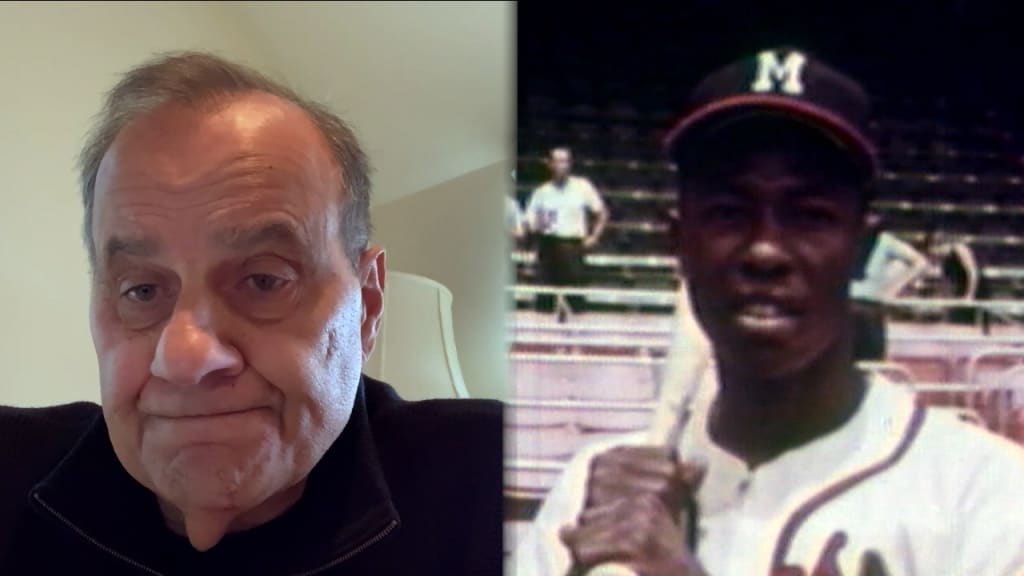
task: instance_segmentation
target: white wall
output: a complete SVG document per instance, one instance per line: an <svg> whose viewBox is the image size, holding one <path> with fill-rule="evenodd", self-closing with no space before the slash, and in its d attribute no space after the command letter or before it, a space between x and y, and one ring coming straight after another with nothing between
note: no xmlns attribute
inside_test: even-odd
<svg viewBox="0 0 1024 576"><path fill-rule="evenodd" d="M507 361L505 332L506 310L505 290L508 270L507 240L502 227L506 189L511 185L510 164L502 162L478 170L435 187L374 208L373 215L375 230L373 242L386 248L388 268L422 275L437 281L449 288L453 295L453 321L459 360L467 388L472 397L506 399Z"/></svg>
<svg viewBox="0 0 1024 576"><path fill-rule="evenodd" d="M204 48L261 68L259 51L222 14L223 6L196 3L139 3L73 4L1 3L0 12L0 220L0 404L43 405L83 399L99 400L96 362L88 328L88 278L86 254L80 240L82 213L74 168L76 156L92 116L99 111L102 94L112 86L118 75L158 51Z"/></svg>
<svg viewBox="0 0 1024 576"><path fill-rule="evenodd" d="M384 203L432 187L469 172L508 158L512 132L509 112L514 105L515 2L315 2L291 1L287 2L239 2L229 4L239 23L251 29L279 69L285 71L291 84L307 97L333 102L335 110L353 123L375 166L373 204Z"/></svg>

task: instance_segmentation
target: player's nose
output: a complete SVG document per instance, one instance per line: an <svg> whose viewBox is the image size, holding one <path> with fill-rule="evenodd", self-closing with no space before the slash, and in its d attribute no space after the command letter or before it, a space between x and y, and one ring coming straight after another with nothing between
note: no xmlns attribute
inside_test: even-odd
<svg viewBox="0 0 1024 576"><path fill-rule="evenodd" d="M766 213L759 216L753 224L749 238L743 249L740 260L740 272L744 279L763 282L780 280L790 273L792 269L792 262L783 228L772 214Z"/></svg>

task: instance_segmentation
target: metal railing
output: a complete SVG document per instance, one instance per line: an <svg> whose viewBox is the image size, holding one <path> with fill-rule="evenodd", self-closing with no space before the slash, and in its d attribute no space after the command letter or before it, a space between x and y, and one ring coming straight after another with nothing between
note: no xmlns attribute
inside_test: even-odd
<svg viewBox="0 0 1024 576"><path fill-rule="evenodd" d="M584 263L588 266L599 268L619 268L624 267L663 270L674 273L678 271L679 266L678 259L673 256L662 254L622 254L593 253L584 255ZM983 266L981 270L981 275L987 278L997 280L1017 280L1024 279L1024 267L1010 266ZM513 263L525 265L534 265L537 261L536 252L524 250L514 250L510 256ZM999 237L988 237L966 238L976 243L983 243L1017 245L1023 242L1016 237ZM939 270L934 267L925 275L930 278L940 278ZM1006 238L1013 238L1012 242Z"/></svg>
<svg viewBox="0 0 1024 576"><path fill-rule="evenodd" d="M507 288L519 301L540 295L552 295L562 298L569 296L581 296L595 302L618 304L625 304L659 306L672 306L675 302L675 292L671 290L659 290L603 287L564 287L545 285L536 285L516 284ZM1024 315L1024 300L1008 299L979 300L956 298L937 298L900 297L883 300L883 304L891 309L902 308L922 309L969 308L997 313L1019 314Z"/></svg>

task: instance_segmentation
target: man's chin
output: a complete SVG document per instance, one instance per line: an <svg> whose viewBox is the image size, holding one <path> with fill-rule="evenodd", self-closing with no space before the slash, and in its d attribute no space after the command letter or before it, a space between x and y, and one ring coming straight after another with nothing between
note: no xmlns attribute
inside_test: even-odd
<svg viewBox="0 0 1024 576"><path fill-rule="evenodd" d="M154 491L158 496L165 519L172 530L193 539L194 534L202 534L199 540L205 542L212 538L210 534L222 531L216 538L221 538L224 533L247 530L269 522L284 513L300 499L304 489L304 481L291 485L278 478L264 475L255 470L245 475L233 470L218 470L208 469L183 476L176 476L172 482L156 486Z"/></svg>
<svg viewBox="0 0 1024 576"><path fill-rule="evenodd" d="M748 382L770 384L776 381L780 386L807 369L811 361L802 355L797 355L783 347L769 346L751 346L732 350L720 356L719 363L725 367L732 378ZM775 387L765 386L750 392L771 397Z"/></svg>
<svg viewBox="0 0 1024 576"><path fill-rule="evenodd" d="M255 508L274 494L273 481L250 467L210 464L203 466L204 458L188 462L177 461L176 466L159 479L153 491L166 503L181 510L204 510L212 513L216 511L242 511Z"/></svg>
<svg viewBox="0 0 1024 576"><path fill-rule="evenodd" d="M260 515L259 508L262 500L258 498L246 498L237 492L229 495L212 490L200 488L183 498L177 497L173 499L160 498L161 509L167 527L173 532L188 539L193 548L202 552L209 550L222 540L229 533L249 529L269 521L273 515Z"/></svg>
<svg viewBox="0 0 1024 576"><path fill-rule="evenodd" d="M184 518L185 534L191 544L197 551L204 552L212 548L221 541L226 534L231 531L231 524L235 515L224 511L213 511L197 510L195 511L187 511Z"/></svg>

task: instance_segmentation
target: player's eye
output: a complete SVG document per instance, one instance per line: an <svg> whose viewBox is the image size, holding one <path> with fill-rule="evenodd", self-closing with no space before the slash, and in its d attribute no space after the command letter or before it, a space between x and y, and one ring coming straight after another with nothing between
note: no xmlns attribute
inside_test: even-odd
<svg viewBox="0 0 1024 576"><path fill-rule="evenodd" d="M716 201L704 205L699 212L702 219L709 223L735 223L741 221L747 214L747 209L745 205L736 201Z"/></svg>
<svg viewBox="0 0 1024 576"><path fill-rule="evenodd" d="M837 209L830 204L824 203L805 203L794 207L790 215L796 225L808 227L831 227L839 223L840 215Z"/></svg>

